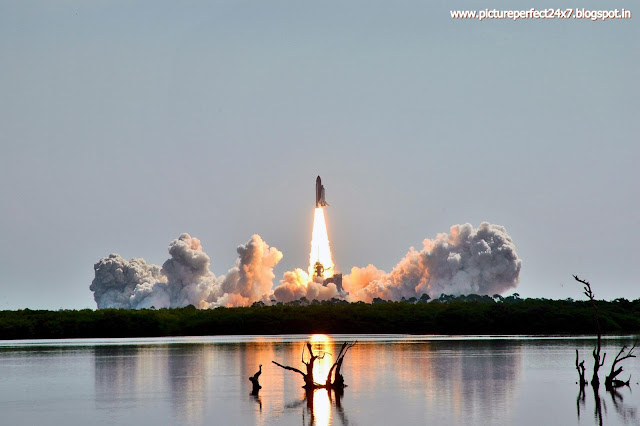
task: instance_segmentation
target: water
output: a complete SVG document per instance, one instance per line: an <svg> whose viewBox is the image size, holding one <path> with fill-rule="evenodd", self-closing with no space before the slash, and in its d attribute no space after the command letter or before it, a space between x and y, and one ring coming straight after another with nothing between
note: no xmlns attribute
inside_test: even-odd
<svg viewBox="0 0 640 426"><path fill-rule="evenodd" d="M621 379L632 375L632 386L612 395L601 386L599 395L602 419L596 413L596 398L590 387L581 398L576 384L575 349L579 349L590 376L594 340L585 338L537 338L517 337L366 335L289 335L285 336L242 336L174 338L0 341L0 423L15 425L119 424L304 425L436 424L487 425L593 425L640 424L640 360L636 358L625 360ZM342 397L319 389L307 399L300 374L276 367L271 360L303 369L300 359L304 343L311 339L315 353L326 352L314 371L317 381L323 381L342 341L358 341L345 358L343 373L348 386ZM607 361L601 372L602 382L620 346L633 341L633 337L604 339ZM260 382L263 388L258 397L250 396L251 387L248 377L256 372L259 364L264 364Z"/></svg>

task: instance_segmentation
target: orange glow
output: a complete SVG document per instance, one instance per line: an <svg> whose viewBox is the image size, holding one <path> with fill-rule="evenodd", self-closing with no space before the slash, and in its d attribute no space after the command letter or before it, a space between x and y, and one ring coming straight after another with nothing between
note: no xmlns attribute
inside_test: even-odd
<svg viewBox="0 0 640 426"><path fill-rule="evenodd" d="M320 262L324 268L323 279L333 276L334 263L333 263L324 215L322 206L315 209L314 222L311 245L309 271L309 276L314 277L314 266L316 262Z"/></svg>
<svg viewBox="0 0 640 426"><path fill-rule="evenodd" d="M333 340L328 336L324 334L315 334L310 336L310 342L312 346L314 354L322 356L324 353L324 357L315 361L313 371L313 376L316 383L324 384L330 369L334 361L334 357L330 352L333 348ZM313 414L315 426L327 426L331 424L331 403L329 399L328 391L324 389L318 389L313 392Z"/></svg>
<svg viewBox="0 0 640 426"><path fill-rule="evenodd" d="M313 376L315 383L324 384L328 373L334 361L333 356L330 352L332 349L332 339L328 336L324 334L315 334L310 336L310 340L314 353L315 354L320 356L324 355L323 359L317 359L314 364L313 372Z"/></svg>

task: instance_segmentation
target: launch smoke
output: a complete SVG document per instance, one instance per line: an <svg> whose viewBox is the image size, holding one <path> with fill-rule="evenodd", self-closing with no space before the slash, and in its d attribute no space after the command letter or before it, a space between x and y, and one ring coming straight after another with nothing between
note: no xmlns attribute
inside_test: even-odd
<svg viewBox="0 0 640 426"><path fill-rule="evenodd" d="M210 271L210 258L203 250L199 240L185 233L169 244L170 258L161 266L147 264L143 259L135 258L128 261L116 254L112 254L100 260L94 265L95 277L90 286L99 309L108 308L169 308L193 305L199 308L208 308L220 306L245 306L257 301L268 301L274 277L273 268L282 258L282 253L275 248L271 248L256 234L245 244L238 246L237 251L239 255L235 266L224 275L218 278Z"/></svg>
<svg viewBox="0 0 640 426"><path fill-rule="evenodd" d="M343 284L353 300L361 300L369 302L376 297L388 300L398 300L402 298L419 297L424 293L434 298L444 293L457 295L464 294L490 295L503 293L517 286L522 263L517 254L512 240L503 227L484 222L476 230L469 224L451 226L450 233L438 234L435 240L424 239L422 250L417 251L412 247L403 259L387 274L370 265L364 268L353 267L350 274L345 276Z"/></svg>
<svg viewBox="0 0 640 426"><path fill-rule="evenodd" d="M503 293L517 286L522 263L517 254L513 242L504 227L483 222L477 230L468 224L452 226L449 233L438 234L434 240L424 239L423 250L417 251L412 247L402 260L388 273L371 265L364 267L352 267L350 274L343 276L343 287L349 293L346 300L371 302L375 298L397 301L427 294L433 299L444 293L457 295L466 294L492 295ZM326 286L310 281L309 276L301 270L286 273L281 283L274 291L276 300L285 302L305 297L310 300L315 299L324 300L339 296L333 283Z"/></svg>
<svg viewBox="0 0 640 426"><path fill-rule="evenodd" d="M285 273L279 285L273 288L274 268L283 257L282 253L262 240L260 236L254 234L248 242L237 247L238 258L235 265L224 275L216 277L210 269L210 257L203 251L200 241L185 233L169 244L169 258L162 266L147 264L143 258L127 260L113 253L94 264L95 277L90 286L98 308L165 308L191 305L201 308L212 308L220 306L248 306L257 301L268 304L272 301L287 302L305 297L309 300L327 300L340 295L334 283L323 284L312 278L307 271L299 268ZM394 301L426 294L435 299L442 294L472 294L490 295L503 293L517 286L522 263L517 254L513 242L504 227L483 222L476 230L469 224L452 226L449 233L438 234L434 240L425 239L421 250L410 249L403 259L388 273L373 266L353 267L348 275L343 276L343 287L348 293L347 300L371 302L376 297Z"/></svg>

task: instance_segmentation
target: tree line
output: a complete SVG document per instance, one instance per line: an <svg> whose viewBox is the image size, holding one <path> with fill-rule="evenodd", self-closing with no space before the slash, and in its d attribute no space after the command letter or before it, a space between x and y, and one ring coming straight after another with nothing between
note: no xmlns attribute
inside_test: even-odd
<svg viewBox="0 0 640 426"><path fill-rule="evenodd" d="M640 333L640 299L630 301L625 299L585 301L521 298L516 294L508 297L472 295L458 296L444 295L434 300L422 299L394 302L377 299L371 304L361 302L349 303L343 300L313 301L302 299L293 302L264 306L258 303L250 307L224 308L199 310L192 306L174 309L144 309L140 310L106 309L61 310L55 311L26 309L0 312L0 339L139 337L250 334L363 333L452 334L593 334L593 302L597 306L602 333Z"/></svg>

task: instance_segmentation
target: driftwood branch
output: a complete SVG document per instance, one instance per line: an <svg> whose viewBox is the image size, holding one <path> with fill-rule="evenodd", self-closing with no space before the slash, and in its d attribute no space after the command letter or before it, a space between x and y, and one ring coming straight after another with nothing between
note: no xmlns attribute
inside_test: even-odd
<svg viewBox="0 0 640 426"><path fill-rule="evenodd" d="M289 366L282 365L275 361L272 361L274 364L284 369L293 371L298 373L302 375L303 376L305 376L305 373L304 373L300 370L296 368Z"/></svg>
<svg viewBox="0 0 640 426"><path fill-rule="evenodd" d="M625 382L615 378L623 371L622 365L616 369L617 364L622 361L629 358L635 358L633 352L636 346L635 343L623 356L623 354L627 347L626 345L622 347L616 356L612 364L611 369L609 374L605 380L605 387L609 390L622 386L629 385L630 379Z"/></svg>
<svg viewBox="0 0 640 426"><path fill-rule="evenodd" d="M325 384L315 383L313 375L313 368L314 364L317 359L323 359L327 353L325 352L319 355L314 354L311 343L307 342L302 351L301 362L305 365L306 373L294 367L283 365L275 361L271 362L284 369L296 372L302 375L305 383L303 387L308 391L320 388L333 389L341 389L345 387L343 378L339 371L348 349L354 346L357 342L348 343L344 343L340 351L336 360L330 370ZM304 356L305 348L309 353L309 361L305 361ZM331 379L331 375L334 370L336 379L332 382Z"/></svg>
<svg viewBox="0 0 640 426"><path fill-rule="evenodd" d="M275 361L271 362L284 369L296 372L303 376L304 384L303 388L310 390L316 388L317 386L313 379L313 367L316 360L318 356L314 354L311 344L307 343L303 348L301 356L301 361L305 366L306 373L294 367L283 365ZM309 352L309 362L305 361L304 357L305 347Z"/></svg>

